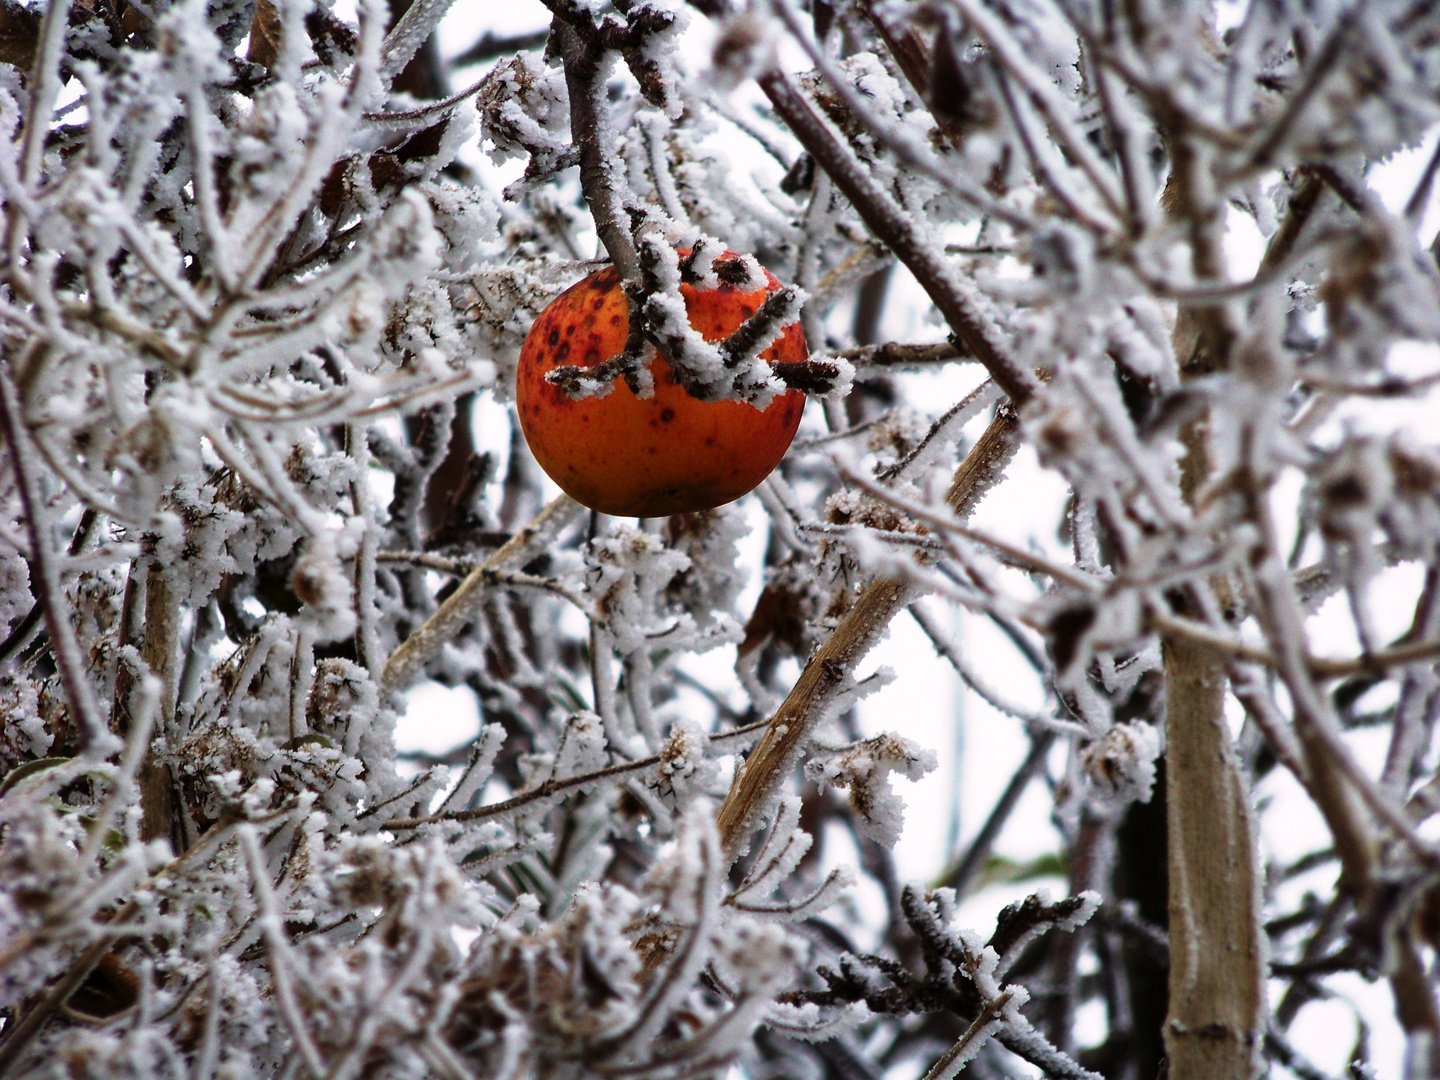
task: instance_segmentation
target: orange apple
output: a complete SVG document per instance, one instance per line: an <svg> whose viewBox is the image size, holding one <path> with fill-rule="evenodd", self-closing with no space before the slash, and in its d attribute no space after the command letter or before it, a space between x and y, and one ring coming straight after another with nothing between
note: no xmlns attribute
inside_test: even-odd
<svg viewBox="0 0 1440 1080"><path fill-rule="evenodd" d="M639 399L621 378L605 396L574 399L544 377L559 366L593 367L622 352L629 332L628 305L614 267L593 273L561 294L537 317L522 348L517 375L516 403L523 433L539 465L564 491L589 508L617 516L656 517L711 508L737 499L757 486L783 458L798 428L804 405L804 394L794 389L775 397L764 411L740 400L701 402L677 384L669 362L652 350L653 397ZM716 290L680 285L690 325L708 341L721 341L741 325L781 284L766 270L766 288L747 293L722 282ZM804 362L808 356L801 326L791 323L759 357L772 362Z"/></svg>

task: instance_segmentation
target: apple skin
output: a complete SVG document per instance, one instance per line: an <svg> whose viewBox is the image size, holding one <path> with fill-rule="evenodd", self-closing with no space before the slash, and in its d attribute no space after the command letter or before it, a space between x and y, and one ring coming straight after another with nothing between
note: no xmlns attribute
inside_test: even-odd
<svg viewBox="0 0 1440 1080"><path fill-rule="evenodd" d="M653 397L640 400L622 379L605 396L574 399L544 376L558 366L594 367L622 351L628 335L628 306L614 267L593 273L554 299L534 322L521 351L517 376L516 401L523 434L539 465L565 492L587 507L616 516L656 517L708 509L737 499L757 486L783 458L800 424L805 394L792 390L777 396L764 411L742 401L699 402L677 384L669 362L652 350ZM680 288L691 326L711 343L729 336L781 284L766 270L767 288L745 293L728 284L704 291L683 283ZM788 325L761 357L770 361L803 362L809 355L799 323Z"/></svg>

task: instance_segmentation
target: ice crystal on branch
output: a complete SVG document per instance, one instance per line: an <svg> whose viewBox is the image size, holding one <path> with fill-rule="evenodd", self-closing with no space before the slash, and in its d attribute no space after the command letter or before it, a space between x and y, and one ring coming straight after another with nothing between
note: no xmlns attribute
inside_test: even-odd
<svg viewBox="0 0 1440 1080"><path fill-rule="evenodd" d="M864 834L885 847L893 847L903 828L903 801L890 787L889 774L896 771L913 782L933 770L939 765L934 751L923 749L908 741L886 733L823 757L812 758L807 764L807 775L819 784L847 789L850 804L858 816Z"/></svg>

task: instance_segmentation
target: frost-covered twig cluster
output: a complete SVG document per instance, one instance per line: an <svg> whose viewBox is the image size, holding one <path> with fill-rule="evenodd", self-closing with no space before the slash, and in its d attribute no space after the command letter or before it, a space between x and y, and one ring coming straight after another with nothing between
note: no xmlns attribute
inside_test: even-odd
<svg viewBox="0 0 1440 1080"><path fill-rule="evenodd" d="M1308 1005L1355 1018L1351 1074L1395 1060L1414 1078L1439 1074L1440 443L1440 240L1440 11L1427 2L1175 4L1026 0L547 0L532 34L486 25L447 60L434 37L448 0L335 7L323 0L0 1L0 1076L618 1078L956 1076L1156 1077L1326 1076ZM571 395L646 392L656 348L695 398L764 404L789 387L812 394L808 424L779 470L742 503L664 520L607 519L553 495L507 411L523 336L553 296L609 261L629 301L629 342L614 359L550 376ZM937 844L931 882L904 884L892 848L918 818L905 789L941 764L914 724L885 723L886 689L915 672L865 667L867 653L902 625L953 668L967 707L1010 735L1018 768L975 829L943 804L918 808ZM443 753L401 751L408 692L424 677L473 696L478 734ZM785 283L727 339L709 343L687 323L681 286L760 288L765 268ZM1047 804L1054 851L1031 866L1005 857L1005 835L1037 791ZM759 354L798 319L812 359L771 366ZM959 722L937 692L928 731Z"/></svg>

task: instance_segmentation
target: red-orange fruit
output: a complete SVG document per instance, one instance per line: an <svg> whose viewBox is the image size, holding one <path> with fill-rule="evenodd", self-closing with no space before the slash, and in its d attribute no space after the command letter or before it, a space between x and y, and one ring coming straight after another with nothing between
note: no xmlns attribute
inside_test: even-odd
<svg viewBox="0 0 1440 1080"><path fill-rule="evenodd" d="M628 308L617 270L608 267L573 285L544 309L530 330L519 358L516 399L523 434L539 465L566 493L592 509L618 516L656 517L711 508L737 499L757 486L783 458L800 423L805 395L793 390L777 396L763 411L744 401L702 402L690 396L676 381L669 362L652 350L653 397L641 399L620 379L606 396L574 399L544 377L558 366L593 367L622 352L628 335ZM716 290L680 285L691 326L710 342L726 338L782 285L766 271L766 288L745 293L724 282ZM799 323L789 325L760 357L771 362L802 362L809 356Z"/></svg>

